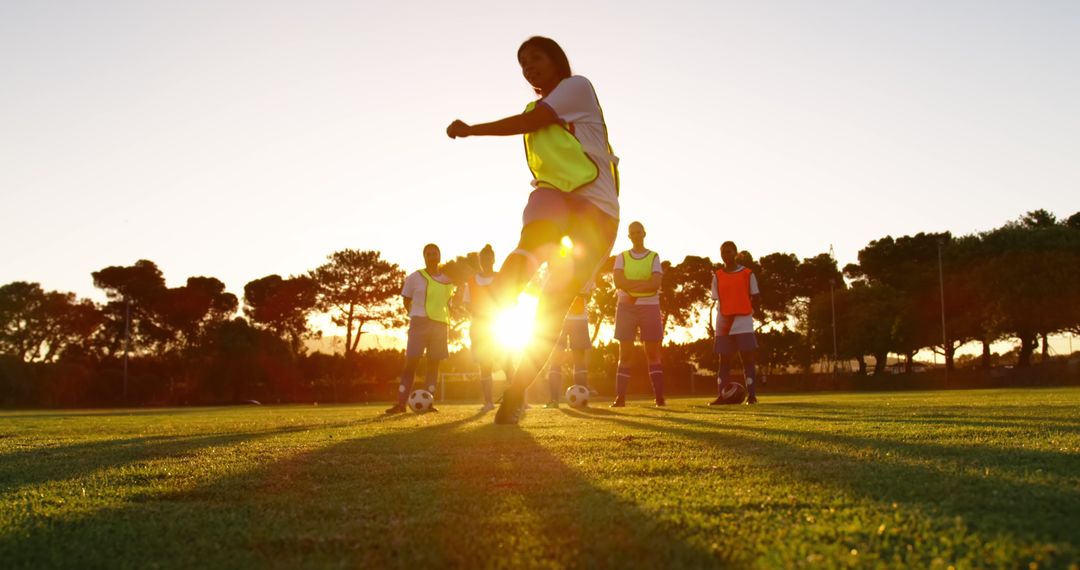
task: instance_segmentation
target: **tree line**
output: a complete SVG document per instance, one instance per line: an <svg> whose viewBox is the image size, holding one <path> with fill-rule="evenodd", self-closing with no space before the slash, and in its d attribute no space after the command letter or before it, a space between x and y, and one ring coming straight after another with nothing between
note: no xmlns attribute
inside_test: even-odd
<svg viewBox="0 0 1080 570"><path fill-rule="evenodd" d="M394 380L400 361L398 350L359 350L363 334L402 327L407 318L398 298L406 272L377 252L347 249L330 254L324 264L300 276L268 275L245 284L241 300L214 277L194 276L178 287L168 287L160 269L149 259L92 272L93 282L107 297L103 304L20 280L0 286L0 404L72 404L134 402L201 403L228 402L256 396L273 401L341 400L343 386L371 385ZM1080 331L1080 212L1060 221L1046 210L1036 210L991 231L957 237L948 232L880 238L858 251L858 261L841 268L829 252L801 259L791 253L740 254L740 262L756 272L761 288L761 311L757 316L761 363L770 374L809 369L818 361L857 362L859 373L883 373L889 354L903 355L909 371L915 354L928 348L942 355L948 370L956 366L956 350L967 343L981 343L982 355L974 365L991 366L990 344L1012 338L1017 344L1017 366L1030 366L1041 343L1044 359L1050 334ZM661 299L665 328L693 330L705 339L712 338L711 277L717 266L709 257L691 255L676 264L666 260ZM304 342L322 333L311 328L311 316L325 313L344 333L343 355L308 354ZM601 273L589 304L595 341L604 325L614 321L616 297L609 270ZM674 352L688 365L709 370L713 365L708 343L698 341ZM475 252L447 261L444 271L460 284L479 269ZM469 316L459 309L452 313L452 340L460 340Z"/></svg>

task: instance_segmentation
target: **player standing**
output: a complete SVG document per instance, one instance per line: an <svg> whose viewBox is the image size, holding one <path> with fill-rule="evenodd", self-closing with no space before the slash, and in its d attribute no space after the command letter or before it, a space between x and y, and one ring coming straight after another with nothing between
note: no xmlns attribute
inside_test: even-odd
<svg viewBox="0 0 1080 570"><path fill-rule="evenodd" d="M616 256L613 272L618 297L615 322L615 337L619 342L619 362L616 374L616 386L617 396L611 407L623 407L630 377L632 352L639 332L645 351L649 375L657 406L665 406L663 368L661 360L661 343L663 339L663 325L659 302L659 293L663 272L658 254L644 247L646 233L642 223L634 221L629 225L627 233L634 247Z"/></svg>
<svg viewBox="0 0 1080 570"><path fill-rule="evenodd" d="M497 351L493 331L497 308L491 291L496 276L493 267L495 257L492 247L488 243L478 254L480 271L468 280L465 287L463 301L471 316L470 331L470 349L474 362L478 365L480 373L480 384L484 402L481 411L494 410L492 374ZM510 370L505 367L505 371L509 376Z"/></svg>
<svg viewBox="0 0 1080 570"><path fill-rule="evenodd" d="M747 404L757 404L755 354L757 346L752 313L758 304L760 294L756 277L751 270L737 263L738 250L734 242L726 241L721 245L722 267L714 272L712 284L712 298L718 302L714 349L719 354L718 397L709 405L719 405L727 403L723 397L724 386L729 381L734 355L738 354L743 366L745 383L748 394Z"/></svg>
<svg viewBox="0 0 1080 570"><path fill-rule="evenodd" d="M441 251L436 244L428 244L422 249L426 267L413 273L406 278L402 292L404 305L409 314L408 336L405 365L400 378L398 400L397 404L386 410L387 414L402 413L406 411L406 401L412 390L416 369L421 358L426 355L426 380L428 392L435 393L435 386L441 361L448 357L448 331L449 307L455 288L448 277L440 271ZM438 411L433 406L430 411Z"/></svg>

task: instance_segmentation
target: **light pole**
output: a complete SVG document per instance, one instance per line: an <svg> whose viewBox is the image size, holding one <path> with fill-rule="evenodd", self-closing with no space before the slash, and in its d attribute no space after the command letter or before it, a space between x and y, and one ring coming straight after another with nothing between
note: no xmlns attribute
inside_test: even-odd
<svg viewBox="0 0 1080 570"><path fill-rule="evenodd" d="M124 341L123 372L123 396L125 403L127 402L128 390L128 366L130 335L130 310L131 304L129 298L125 296L125 318Z"/></svg>
<svg viewBox="0 0 1080 570"><path fill-rule="evenodd" d="M939 290L940 294L941 310L941 325L943 346L943 356L946 360L946 374L948 374L949 363L947 357L948 343L946 329L945 304L943 277L942 250L944 239L939 239L937 243L938 247Z"/></svg>

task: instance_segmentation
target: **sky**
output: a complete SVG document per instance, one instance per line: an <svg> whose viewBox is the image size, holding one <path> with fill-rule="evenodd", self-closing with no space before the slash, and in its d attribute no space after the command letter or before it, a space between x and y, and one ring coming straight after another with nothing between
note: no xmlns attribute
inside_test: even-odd
<svg viewBox="0 0 1080 570"><path fill-rule="evenodd" d="M217 276L239 297L246 282L270 274L303 274L340 248L375 249L408 271L422 266L421 246L436 241L447 258L492 244L500 256L513 249L530 186L519 137L448 140L444 129L453 119L479 123L519 113L533 97L516 61L516 47L530 35L548 35L562 44L576 73L589 77L597 90L620 165L623 226L615 249L626 249L625 223L640 219L648 230L647 245L675 263L688 254L718 256L719 243L730 238L758 257L777 251L809 256L834 248L840 265L857 261L857 250L881 236L948 230L958 234L987 230L1039 207L1065 218L1080 208L1080 3L1070 1L917 1L591 2L554 0L538 4L504 2L56 1L5 0L0 9L0 284L22 279L99 300L90 272L147 258L158 264L171 287L195 275Z"/></svg>

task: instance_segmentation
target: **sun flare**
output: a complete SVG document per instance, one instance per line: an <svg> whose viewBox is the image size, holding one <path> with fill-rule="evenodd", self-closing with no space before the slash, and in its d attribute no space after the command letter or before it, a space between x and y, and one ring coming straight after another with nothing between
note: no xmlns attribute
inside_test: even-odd
<svg viewBox="0 0 1080 570"><path fill-rule="evenodd" d="M497 342L507 349L519 350L525 347L531 339L538 300L536 296L529 293L523 292L519 296L516 304L504 310L496 317L493 329Z"/></svg>

